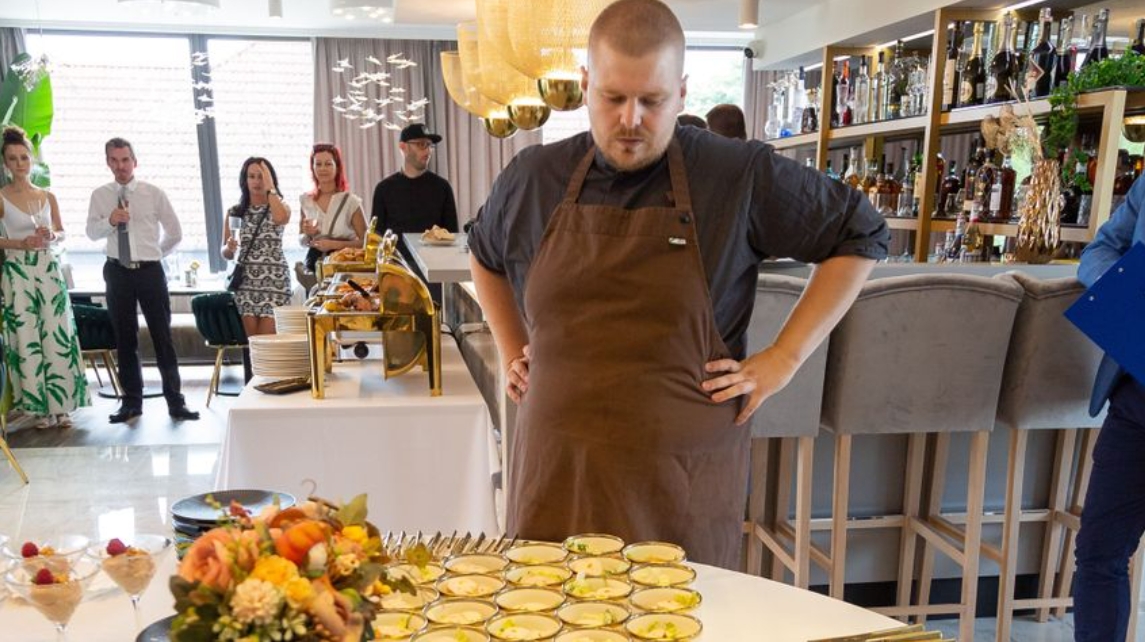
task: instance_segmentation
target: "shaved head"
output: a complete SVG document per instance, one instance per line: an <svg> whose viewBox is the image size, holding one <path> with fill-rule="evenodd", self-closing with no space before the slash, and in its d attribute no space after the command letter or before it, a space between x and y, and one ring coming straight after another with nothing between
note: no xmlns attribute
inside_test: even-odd
<svg viewBox="0 0 1145 642"><path fill-rule="evenodd" d="M659 0L618 0L604 9L592 24L589 35L588 52L589 64L591 68L593 54L602 43L618 53L627 56L637 58L666 49L676 52L682 74L685 43L684 33L678 20L669 7Z"/></svg>

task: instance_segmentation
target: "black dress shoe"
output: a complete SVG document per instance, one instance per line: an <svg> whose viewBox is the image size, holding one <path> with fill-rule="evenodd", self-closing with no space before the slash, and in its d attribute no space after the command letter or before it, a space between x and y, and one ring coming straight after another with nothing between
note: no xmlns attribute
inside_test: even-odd
<svg viewBox="0 0 1145 642"><path fill-rule="evenodd" d="M142 410L138 408L122 407L109 416L109 422L113 424L116 423L123 423L142 415Z"/></svg>
<svg viewBox="0 0 1145 642"><path fill-rule="evenodd" d="M196 411L192 411L184 405L178 407L169 409L169 414L171 418L178 420L196 420L200 419L200 413Z"/></svg>

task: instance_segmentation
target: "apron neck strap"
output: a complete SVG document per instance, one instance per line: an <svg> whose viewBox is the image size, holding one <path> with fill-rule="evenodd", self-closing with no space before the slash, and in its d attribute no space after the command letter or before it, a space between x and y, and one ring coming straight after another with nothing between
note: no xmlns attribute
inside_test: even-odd
<svg viewBox="0 0 1145 642"><path fill-rule="evenodd" d="M690 193L687 182L682 151L677 139L673 137L667 150L669 171L674 207L682 210L691 211ZM588 173L594 161L597 149L595 145L589 149L576 168L567 187L565 198L566 202L575 203L578 199Z"/></svg>

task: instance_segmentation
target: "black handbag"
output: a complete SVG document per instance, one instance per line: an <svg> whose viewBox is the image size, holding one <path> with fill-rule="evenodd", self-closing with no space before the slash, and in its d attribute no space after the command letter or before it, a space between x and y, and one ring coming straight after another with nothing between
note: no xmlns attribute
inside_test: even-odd
<svg viewBox="0 0 1145 642"><path fill-rule="evenodd" d="M235 266L230 274L226 277L226 290L230 292L238 292L245 280L245 269L244 260L248 252L248 247L244 246L241 250ZM269 207L262 217L259 221L251 238L250 244L253 245L257 239L263 223L270 214Z"/></svg>
<svg viewBox="0 0 1145 642"><path fill-rule="evenodd" d="M303 265L308 272L316 272L316 264L326 253L314 247L310 247L304 259ZM341 214L346 203L349 199L348 193L340 202L332 220L329 229L333 230Z"/></svg>

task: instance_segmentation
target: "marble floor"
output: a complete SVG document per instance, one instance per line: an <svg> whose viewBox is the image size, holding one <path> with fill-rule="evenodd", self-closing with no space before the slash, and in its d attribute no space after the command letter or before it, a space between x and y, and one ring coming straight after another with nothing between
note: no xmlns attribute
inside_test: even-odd
<svg viewBox="0 0 1145 642"><path fill-rule="evenodd" d="M185 368L184 373L188 404L204 411L201 422L171 423L166 416L162 398L146 401L144 421L133 427L108 427L105 416L116 408L112 400L97 399L94 406L77 415L77 426L69 433L17 428L11 435L16 455L32 481L24 486L6 462L0 462L0 533L18 541L65 532L81 534L93 539L103 539L128 530L169 533L168 506L181 498L210 490L229 399L225 397L213 401L210 409L201 408L209 369ZM1014 642L1070 642L1073 638L1072 615L1063 620L1040 624L1026 618L1015 621L1012 638ZM977 621L975 640L995 640L995 621L990 617ZM932 621L930 626L952 637L958 632L956 620ZM1138 627L1136 639L1145 640L1145 613ZM45 442L60 444L49 447L20 446L27 442ZM0 640L15 640L5 632L0 632Z"/></svg>

